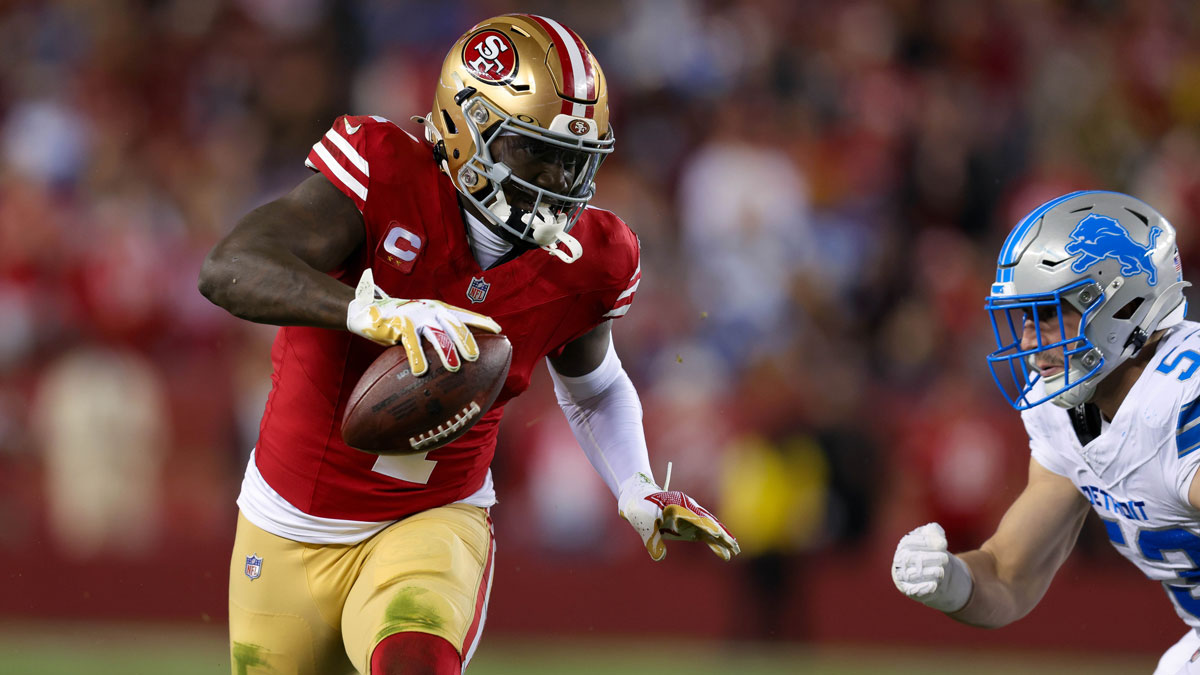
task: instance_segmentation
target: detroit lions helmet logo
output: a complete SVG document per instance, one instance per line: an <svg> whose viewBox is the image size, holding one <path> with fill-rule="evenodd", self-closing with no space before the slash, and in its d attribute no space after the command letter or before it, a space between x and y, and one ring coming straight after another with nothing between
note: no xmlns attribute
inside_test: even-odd
<svg viewBox="0 0 1200 675"><path fill-rule="evenodd" d="M1079 222L1069 236L1071 240L1065 247L1066 253L1080 256L1070 265L1073 272L1082 273L1105 258L1114 258L1121 263L1120 273L1125 276L1144 273L1148 275L1148 284L1153 287L1157 282L1157 270L1150 259L1158 237L1163 230L1156 226L1150 229L1148 246L1143 246L1134 241L1128 231L1113 217L1090 213Z"/></svg>

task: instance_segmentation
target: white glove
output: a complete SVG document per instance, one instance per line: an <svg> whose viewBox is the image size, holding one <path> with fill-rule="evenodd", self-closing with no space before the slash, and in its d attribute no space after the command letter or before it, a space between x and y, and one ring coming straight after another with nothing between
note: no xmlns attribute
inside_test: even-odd
<svg viewBox="0 0 1200 675"><path fill-rule="evenodd" d="M641 537L648 553L654 561L661 561L666 555L665 539L703 542L726 562L741 551L735 538L713 515L689 496L679 491L665 491L654 483L646 474L639 472L624 481L620 486L618 500L619 514L631 524Z"/></svg>
<svg viewBox="0 0 1200 675"><path fill-rule="evenodd" d="M491 318L438 301L425 299L417 300L391 298L374 284L372 271L368 267L363 273L356 288L355 297L348 305L346 326L350 331L385 346L403 343L413 376L421 376L429 369L419 340L422 335L433 345L447 371L456 372L461 366L460 357L468 361L476 361L479 355L478 345L469 327L475 327L494 333L500 333L501 327Z"/></svg>
<svg viewBox="0 0 1200 675"><path fill-rule="evenodd" d="M897 588L907 596L932 608L949 613L962 609L970 599L973 588L973 581L969 570L962 560L949 552L944 529L937 523L930 523L910 531L900 540L895 553L892 568L892 578Z"/></svg>

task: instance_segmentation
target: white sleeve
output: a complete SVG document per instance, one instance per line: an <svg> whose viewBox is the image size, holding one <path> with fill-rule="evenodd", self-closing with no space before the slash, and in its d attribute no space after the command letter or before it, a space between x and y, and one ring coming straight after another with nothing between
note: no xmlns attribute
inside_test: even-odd
<svg viewBox="0 0 1200 675"><path fill-rule="evenodd" d="M581 448L614 495L619 496L619 487L625 479L641 471L652 478L642 421L642 408L637 392L621 364L610 337L607 353L601 364L592 372L578 377L563 376L547 361L558 401Z"/></svg>

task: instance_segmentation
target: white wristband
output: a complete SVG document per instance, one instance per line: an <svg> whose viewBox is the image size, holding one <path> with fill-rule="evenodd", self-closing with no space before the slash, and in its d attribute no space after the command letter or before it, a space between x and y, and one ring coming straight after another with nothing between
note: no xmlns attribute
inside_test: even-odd
<svg viewBox="0 0 1200 675"><path fill-rule="evenodd" d="M938 591L925 601L926 606L948 613L956 612L964 608L969 601L973 590L973 580L969 569L960 557L949 553L949 559L946 569L944 583L939 585Z"/></svg>

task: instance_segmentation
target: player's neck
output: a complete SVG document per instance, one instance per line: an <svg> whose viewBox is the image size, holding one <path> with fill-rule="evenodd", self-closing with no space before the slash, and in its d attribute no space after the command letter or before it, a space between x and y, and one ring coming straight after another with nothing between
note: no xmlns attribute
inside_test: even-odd
<svg viewBox="0 0 1200 675"><path fill-rule="evenodd" d="M1096 404L1106 419L1112 420L1132 388L1143 373L1146 366L1153 357L1159 344L1160 333L1154 337L1137 355L1124 362L1102 381L1098 385L1091 402Z"/></svg>
<svg viewBox="0 0 1200 675"><path fill-rule="evenodd" d="M474 257L481 269L486 270L503 258L513 249L513 245L491 230L480 217L474 209L463 208L463 217L471 250Z"/></svg>

